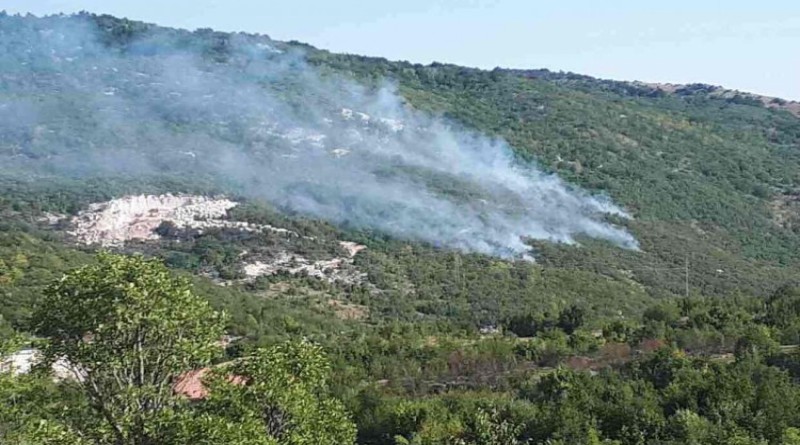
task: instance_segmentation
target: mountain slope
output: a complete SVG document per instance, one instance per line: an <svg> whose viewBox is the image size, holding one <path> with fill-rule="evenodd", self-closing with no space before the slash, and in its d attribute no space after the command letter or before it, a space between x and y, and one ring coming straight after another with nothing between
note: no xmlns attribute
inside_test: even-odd
<svg viewBox="0 0 800 445"><path fill-rule="evenodd" d="M523 155L533 157L566 178L591 189L603 190L633 213L632 229L659 266L679 266L686 256L695 256L705 280L714 280L710 273L720 269L736 273L745 265L728 262L738 258L769 267L796 262L797 237L785 220L774 213L797 194L800 119L785 111L769 109L758 102L697 92L679 95L637 85L598 80L580 76L532 75L524 72L496 70L489 72L439 65L423 67L381 60L319 53L319 62L361 75L388 74L400 80L402 91L413 105L445 114L482 130L503 136ZM720 281L731 283L730 276Z"/></svg>
<svg viewBox="0 0 800 445"><path fill-rule="evenodd" d="M294 42L276 42L265 36L236 35L200 30L192 33L109 17L89 15L46 19L2 17L4 27L87 27L97 34L98 50L115 52L123 63L127 54L158 54L160 42L170 41L203 55L222 76L233 76L226 66L236 67L237 47L243 41L269 52L295 54L299 63L310 63L335 88L349 88L338 79L353 79L370 89L393 83L408 107L507 141L519 159L533 162L573 184L608 196L631 214L632 220L610 216L610 222L626 227L637 240L642 250L627 250L577 234L580 246L531 240L539 265L514 265L552 275L547 287L558 307L577 298L599 308L635 310L651 296L680 295L687 291L701 295L768 294L796 273L800 239L797 232L795 200L800 162L800 119L785 110L770 108L746 95L717 94L707 88L686 88L669 92L642 84L606 81L583 76L536 71L502 70L484 71L440 64L425 66L357 56L333 54ZM49 90L48 83L32 83L26 93L11 87L18 79L6 73L6 100L53 101L53 107L72 111L51 122L63 129L5 127L4 151L12 160L2 172L4 207L19 220L35 218L44 211L76 213L91 203L133 192L210 192L245 196L242 180L219 179L213 153L220 148L196 135L207 132L230 146L240 143L239 129L213 121L230 117L180 115L186 111L171 105L178 96L165 100L161 119L169 119L168 133L160 129L163 122L143 114L134 127L125 122L103 129L107 123L84 118L97 103ZM374 284L398 298L413 289L418 300L411 311L441 315L454 309L461 316L492 323L528 304L509 277L484 278L480 271L488 259L471 255L459 265L473 279L460 279L458 293L441 283L453 281L451 254L420 244L419 254L405 255L402 239L384 241L380 224L375 232L341 218L335 220L348 236L373 247L362 262ZM297 90L304 80L285 77L270 87L293 107L315 101L337 112L324 91ZM412 174L461 202L486 198L451 179L426 179ZM284 133L254 142L265 147L270 156L293 156L292 137L307 138L314 135ZM103 140L85 138L90 134L124 141L125 162L100 149ZM146 68L108 66L110 79L147 76ZM485 291L505 287L510 295L485 298ZM133 157L153 149L157 155L149 159ZM542 295L541 282L525 292ZM201 268L213 266L194 259L188 263ZM112 102L116 90L108 89L102 93ZM14 120L38 118L17 113ZM421 238L437 245L437 235ZM312 192L318 197L329 193L323 188ZM173 94L156 88L147 94ZM615 300L613 293L628 295Z"/></svg>

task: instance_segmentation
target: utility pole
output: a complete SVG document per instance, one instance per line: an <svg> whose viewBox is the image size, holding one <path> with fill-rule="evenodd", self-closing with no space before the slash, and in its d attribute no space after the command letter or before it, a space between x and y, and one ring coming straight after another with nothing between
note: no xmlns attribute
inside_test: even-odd
<svg viewBox="0 0 800 445"><path fill-rule="evenodd" d="M460 293L463 293L463 282L461 278L461 258L459 253L455 252L453 253L454 261L455 277L456 283Z"/></svg>
<svg viewBox="0 0 800 445"><path fill-rule="evenodd" d="M689 296L689 258L687 254L685 257L685 297L688 298Z"/></svg>

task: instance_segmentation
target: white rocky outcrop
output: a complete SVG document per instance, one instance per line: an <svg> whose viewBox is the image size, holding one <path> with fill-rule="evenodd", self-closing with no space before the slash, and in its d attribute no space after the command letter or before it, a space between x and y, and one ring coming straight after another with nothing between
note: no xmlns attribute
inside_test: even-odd
<svg viewBox="0 0 800 445"><path fill-rule="evenodd" d="M107 247L118 247L131 240L154 240L160 237L155 231L166 220L181 229L193 229L201 231L213 228L225 228L249 231L262 231L267 230L292 236L298 236L295 232L267 225L261 225L224 219L228 211L238 204L228 199L199 196L166 194L164 195L143 195L129 196L91 205L72 219L72 229L69 233L83 244L97 244Z"/></svg>
<svg viewBox="0 0 800 445"><path fill-rule="evenodd" d="M0 373L10 373L14 375L22 375L30 373L33 369L42 359L41 353L38 349L32 348L25 348L0 359ZM60 359L53 363L51 367L52 376L55 381L82 379L84 375L78 368L64 359Z"/></svg>
<svg viewBox="0 0 800 445"><path fill-rule="evenodd" d="M366 246L358 244L354 242L348 241L340 241L339 244L348 253L348 257L351 258L355 256L359 252L367 248Z"/></svg>
<svg viewBox="0 0 800 445"><path fill-rule="evenodd" d="M399 132L405 128L403 121L395 119L381 117L374 119L369 115L365 113L352 110L348 108L341 108L340 114L344 120L353 120L357 117L362 123L367 124L375 121L383 125L393 132Z"/></svg>
<svg viewBox="0 0 800 445"><path fill-rule="evenodd" d="M367 247L350 241L341 241L340 245L348 254L344 257L336 257L331 259L312 261L300 256L283 251L271 258L263 258L243 265L243 271L248 280L252 280L258 277L273 275L280 272L287 272L292 275L305 275L332 283L361 284L367 275L359 271L353 266L353 256Z"/></svg>
<svg viewBox="0 0 800 445"><path fill-rule="evenodd" d="M91 205L72 219L70 234L83 244L110 247L119 247L132 240L156 240L160 238L156 230L163 222L170 222L180 229L190 229L200 231L216 228L233 229L252 232L269 231L292 237L301 237L296 232L268 225L263 225L225 219L229 210L238 204L230 199L199 196L166 194L162 195L143 195L129 196ZM353 242L343 241L339 243L346 254L333 258L313 261L285 250L275 252L256 254L243 253L241 266L247 280L279 273L288 273L292 275L305 275L329 282L356 284L363 282L365 276L353 266L353 257L366 247ZM315 240L311 237L302 237L307 240Z"/></svg>

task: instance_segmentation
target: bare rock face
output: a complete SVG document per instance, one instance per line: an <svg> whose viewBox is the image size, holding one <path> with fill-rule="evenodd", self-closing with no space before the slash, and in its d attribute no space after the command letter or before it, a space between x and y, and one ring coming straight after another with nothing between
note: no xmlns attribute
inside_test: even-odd
<svg viewBox="0 0 800 445"><path fill-rule="evenodd" d="M269 231L291 237L301 238L298 233L282 228L227 219L227 212L238 204L230 199L200 196L164 194L128 196L91 205L72 219L70 233L79 243L107 247L122 247L128 241L158 240L161 236L155 231L163 222L169 222L179 229L191 229L201 232L213 228L221 228L255 232ZM367 247L348 241L340 241L340 245L345 254L327 259L311 260L284 249L276 252L264 252L254 255L243 255L241 266L247 281L252 281L258 277L284 273L309 276L332 283L361 284L366 276L353 265L353 256ZM315 238L304 237L310 241Z"/></svg>
<svg viewBox="0 0 800 445"><path fill-rule="evenodd" d="M141 195L124 197L105 202L93 204L85 211L81 212L71 220L73 229L69 232L81 243L89 245L96 244L106 247L118 247L131 240L154 240L160 237L154 230L166 220L181 229L195 229L201 231L213 228L229 228L250 231L268 230L297 236L297 234L286 229L223 219L237 203L228 199L199 196L165 194L167 195Z"/></svg>
<svg viewBox="0 0 800 445"><path fill-rule="evenodd" d="M5 357L0 358L0 374L5 373L9 373L16 376L28 374L32 372L33 368L41 362L42 358L41 351L34 348L24 348ZM77 380L82 381L86 374L78 367L68 362L64 357L51 364L51 370L53 381Z"/></svg>
<svg viewBox="0 0 800 445"><path fill-rule="evenodd" d="M357 244L357 243L349 241L340 241L340 246L346 250L350 258L354 257L357 253L367 248L366 246Z"/></svg>
<svg viewBox="0 0 800 445"><path fill-rule="evenodd" d="M45 224L49 226L56 226L64 220L68 218L68 216L63 214L57 213L46 212L36 220L41 223Z"/></svg>
<svg viewBox="0 0 800 445"><path fill-rule="evenodd" d="M303 257L284 251L271 258L260 259L243 265L243 270L247 279L252 280L260 276L267 276L282 272L287 272L292 275L305 275L329 282L336 282L346 284L358 284L362 283L366 275L353 266L353 257L367 247L348 241L340 241L340 245L347 253L347 257L337 257L325 260L311 261Z"/></svg>

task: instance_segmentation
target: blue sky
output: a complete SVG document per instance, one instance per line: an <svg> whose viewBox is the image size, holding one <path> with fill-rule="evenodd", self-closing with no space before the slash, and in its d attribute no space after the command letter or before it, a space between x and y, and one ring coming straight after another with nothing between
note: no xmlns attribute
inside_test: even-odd
<svg viewBox="0 0 800 445"><path fill-rule="evenodd" d="M406 0L402 1L310 0L124 0L0 0L0 8L12 13L44 14L85 10L191 29L208 26L219 30L259 32L281 40L298 40L334 51L378 56L424 63L435 61L482 67L548 68L622 80L683 83L703 82L800 101L800 0L673 0L665 2L626 0L563 0L559 1L521 0Z"/></svg>

